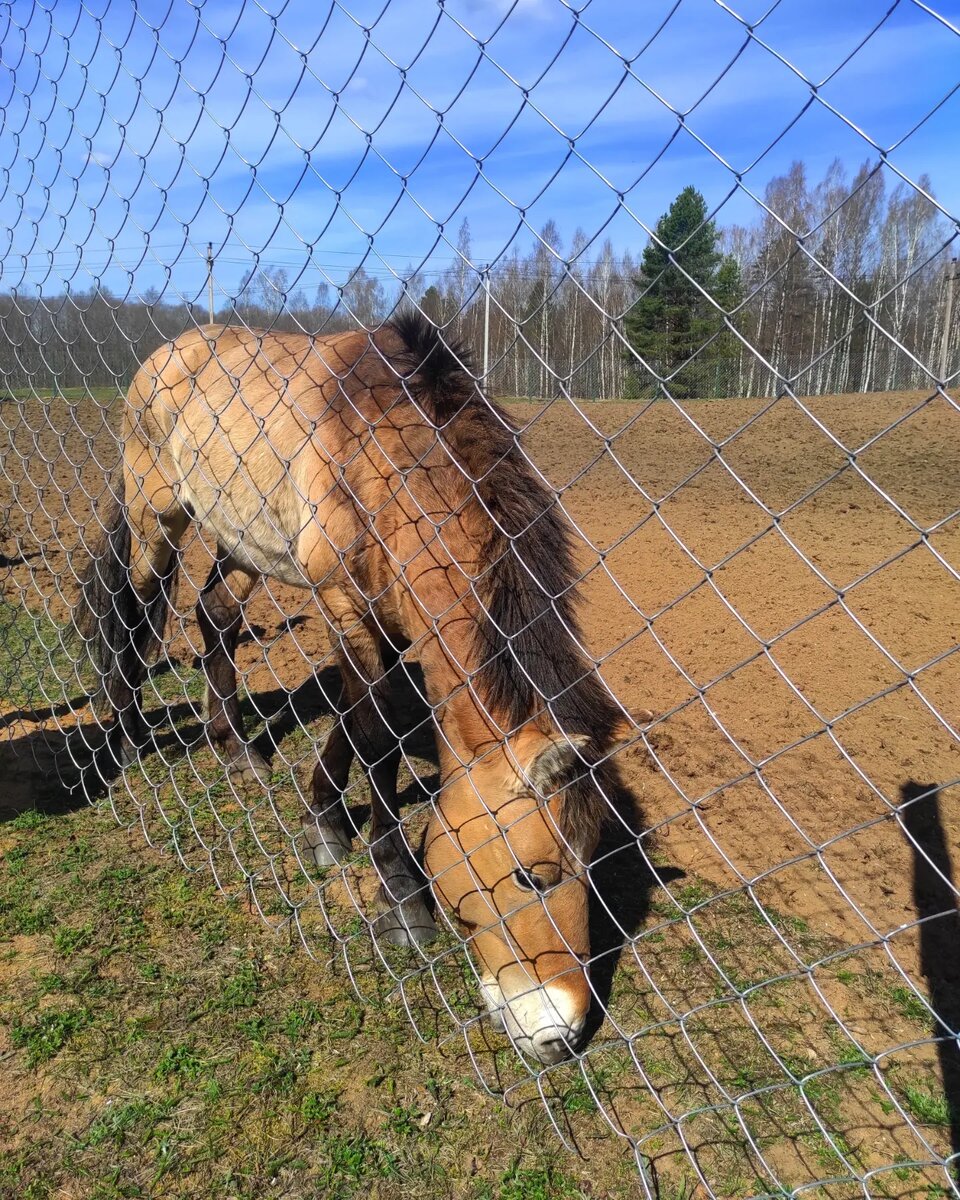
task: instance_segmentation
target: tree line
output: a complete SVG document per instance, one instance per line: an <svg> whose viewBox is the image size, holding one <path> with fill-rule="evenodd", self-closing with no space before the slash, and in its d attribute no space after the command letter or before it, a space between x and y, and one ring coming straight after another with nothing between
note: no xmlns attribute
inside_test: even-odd
<svg viewBox="0 0 960 1200"><path fill-rule="evenodd" d="M960 300L953 307L952 329L945 329L950 270L949 244L956 231L931 201L930 180L889 188L879 164L865 162L851 178L838 160L812 185L802 162L768 183L759 217L753 224L721 227L694 186L677 196L639 256L576 230L566 246L555 222L547 221L530 251L516 244L488 270L475 265L468 221L461 225L452 264L445 271L386 273L360 264L340 288L326 283L309 292L283 267L261 264L246 271L235 296L216 311L216 320L318 333L379 324L400 304L415 304L448 335L466 344L490 394L505 396L603 398L775 396L787 386L798 395L925 388L947 351L948 372L956 364ZM0 293L0 371L7 390L126 385L138 363L161 341L207 319L205 307L170 301L154 291L120 299L103 288L27 300L23 293Z"/></svg>

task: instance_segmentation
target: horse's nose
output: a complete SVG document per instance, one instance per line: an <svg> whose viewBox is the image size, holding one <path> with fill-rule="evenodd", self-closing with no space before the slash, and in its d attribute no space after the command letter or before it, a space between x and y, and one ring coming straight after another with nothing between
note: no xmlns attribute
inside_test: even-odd
<svg viewBox="0 0 960 1200"><path fill-rule="evenodd" d="M537 1058L542 1062L550 1064L560 1062L576 1053L582 1044L585 1019L582 1019L572 1026L551 1026L537 1031L531 1039L532 1048Z"/></svg>

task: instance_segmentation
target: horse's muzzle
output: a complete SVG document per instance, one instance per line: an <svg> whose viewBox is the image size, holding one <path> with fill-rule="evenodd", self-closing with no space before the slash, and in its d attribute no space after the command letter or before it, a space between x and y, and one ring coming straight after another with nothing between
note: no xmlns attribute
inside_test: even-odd
<svg viewBox="0 0 960 1200"><path fill-rule="evenodd" d="M546 1064L555 1064L573 1056L583 1045L587 1014L573 991L559 983L534 986L511 997L505 997L499 987L484 980L483 989L491 1014L501 1019L511 1039L521 1052Z"/></svg>

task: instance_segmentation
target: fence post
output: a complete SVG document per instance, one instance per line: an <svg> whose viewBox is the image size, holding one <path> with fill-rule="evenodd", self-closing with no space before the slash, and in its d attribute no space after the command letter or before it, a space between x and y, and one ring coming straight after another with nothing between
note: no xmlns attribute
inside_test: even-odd
<svg viewBox="0 0 960 1200"><path fill-rule="evenodd" d="M940 355L939 374L939 380L941 384L945 383L948 373L951 354L951 347L950 342L954 293L954 286L956 281L958 266L958 259L954 256L947 265L945 305Z"/></svg>
<svg viewBox="0 0 960 1200"><path fill-rule="evenodd" d="M209 322L212 326L214 322L214 287L213 274L214 262L212 242L208 242L206 259L207 271L208 308Z"/></svg>
<svg viewBox="0 0 960 1200"><path fill-rule="evenodd" d="M490 391L488 382L489 362L490 312L489 263L484 269L482 275L484 290L484 321L483 344L483 389L486 395Z"/></svg>

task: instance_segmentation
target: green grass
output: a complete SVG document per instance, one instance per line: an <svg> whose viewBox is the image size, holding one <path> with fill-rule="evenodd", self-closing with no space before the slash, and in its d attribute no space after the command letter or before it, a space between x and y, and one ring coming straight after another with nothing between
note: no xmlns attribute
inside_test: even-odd
<svg viewBox="0 0 960 1200"><path fill-rule="evenodd" d="M553 1169L523 1168L515 1166L502 1175L498 1181L498 1191L494 1193L482 1188L477 1191L478 1197L497 1196L501 1200L559 1200L563 1197L578 1197L582 1195L576 1180L559 1170Z"/></svg>
<svg viewBox="0 0 960 1200"><path fill-rule="evenodd" d="M234 795L208 750L165 767L154 757L144 762L156 785L132 771L112 795L113 807L131 829L117 828L106 811L85 808L51 818L28 810L0 827L0 1063L11 1084L0 1100L0 1194L53 1197L72 1184L89 1196L307 1197L458 1197L516 1200L588 1195L614 1200L639 1194L631 1140L654 1161L664 1197L698 1195L677 1123L716 1195L773 1194L754 1147L776 1159L787 1192L833 1174L882 1167L891 1151L869 1132L869 1116L888 1120L894 1107L878 1086L876 1069L932 1143L946 1150L945 1103L928 1073L902 1054L894 1065L871 1059L885 1047L859 1039L862 1051L816 998L782 942L811 964L835 954L839 944L742 893L718 896L709 881L692 876L654 900L638 949L655 990L627 952L614 978L610 1008L619 1028L635 1035L629 1048L607 1022L583 1062L547 1070L538 1085L503 1036L480 1023L464 1034L450 1015L475 1019L481 1001L453 936L440 940L431 972L420 972L411 953L389 947L382 963L365 938L363 920L332 883L323 894L343 944L330 936L315 901L327 873L296 868L272 807L295 830L301 802L286 771L278 769L269 805ZM925 1010L900 977L853 953L816 970L841 1019L881 1028L892 1009L928 1029ZM371 883L368 856L358 852L348 876L358 895ZM177 681L160 674L151 706L177 698ZM936 1168L909 1167L916 1189L936 1186ZM200 836L213 848L221 889L211 879ZM580 1157L563 1149L544 1102ZM290 919L293 907L314 956L309 958ZM822 1200L846 1200L847 1193L821 1188ZM141 825L165 854L144 846ZM906 1153L911 1163L924 1158L919 1143ZM278 932L259 921L258 904Z"/></svg>
<svg viewBox="0 0 960 1200"><path fill-rule="evenodd" d="M19 1100L0 1117L0 1193L53 1196L69 1180L81 1180L90 1195L329 1196L571 1197L585 1194L586 1183L606 1198L634 1196L639 1185L629 1144L606 1121L616 1120L656 1158L665 1194L683 1195L690 1165L663 1112L688 1113L683 1132L717 1194L750 1195L759 1164L732 1109L718 1107L700 1058L737 1102L755 1144L780 1156L791 1187L845 1170L840 1156L863 1169L876 1165L874 1141L861 1132L865 1110L888 1116L869 1061L833 1020L825 1022L802 979L769 985L750 994L751 1009L783 1065L765 1049L703 954L694 955L684 920L660 925L659 940L639 943L664 999L689 1015L681 1029L668 1023L636 1040L633 1057L621 1043L597 1041L582 1066L561 1066L543 1076L544 1095L587 1159L570 1157L557 1138L536 1088L503 1038L481 1029L470 1040L486 1084L509 1089L506 1105L487 1097L460 1042L439 1046L430 1032L430 1012L440 1013L421 977L408 977L408 1002L427 1039L418 1041L384 967L351 942L354 989L333 941L315 933L315 961L303 954L298 938L271 935L240 895L231 902L202 874L186 874L176 855L159 856L93 808L51 818L29 811L0 827L0 931L12 946L0 959L8 985L0 993L0 1053ZM700 939L732 979L774 975L782 948L749 899L714 898L706 881L685 881L684 906L702 905L693 919ZM944 1138L945 1100L932 1083L898 1060L890 1083L913 1120ZM663 1009L636 973L624 968L615 979L612 1010L627 1029L662 1021ZM871 980L858 1002L889 1010L893 986L844 958L831 977L836 987ZM434 967L449 1002L468 1016L477 1011L477 996L450 960ZM794 927L791 942L812 959L829 945ZM395 970L409 971L411 959L399 950L390 958ZM918 1186L935 1183L935 1175L910 1167ZM831 1137L823 1135L806 1105L812 1105Z"/></svg>
<svg viewBox="0 0 960 1200"><path fill-rule="evenodd" d="M931 1017L930 1010L911 988L901 985L890 988L890 996L899 1012L904 1016L914 1021L924 1024L929 1024Z"/></svg>
<svg viewBox="0 0 960 1200"><path fill-rule="evenodd" d="M202 876L186 876L177 858L157 856L95 809L48 818L29 811L0 827L0 918L10 946L0 957L0 1048L4 1074L16 1084L0 1103L0 1195L55 1196L69 1186L88 1196L182 1195L256 1197L453 1196L539 1196L545 1179L576 1195L596 1171L611 1197L633 1195L635 1170L611 1136L591 1167L568 1160L539 1102L511 1112L488 1101L464 1056L415 1039L402 1006L388 996L381 968L355 965L365 998L359 1000L344 969L308 959L296 941L271 935L239 901L231 903Z"/></svg>
<svg viewBox="0 0 960 1200"><path fill-rule="evenodd" d="M69 694L84 693L75 661L76 651L71 649L70 630L57 624L42 610L35 612L0 597L0 647L4 648L0 661L0 692L8 708L23 707L44 707L51 700L61 699L65 691Z"/></svg>
<svg viewBox="0 0 960 1200"><path fill-rule="evenodd" d="M948 1101L941 1088L930 1084L903 1084L901 1088L903 1101L912 1116L923 1125L946 1126L950 1124L950 1113Z"/></svg>
<svg viewBox="0 0 960 1200"><path fill-rule="evenodd" d="M25 1051L26 1066L33 1067L45 1062L57 1055L75 1035L90 1023L90 1012L84 1009L71 1010L49 1010L35 1017L24 1020L14 1018L10 1031L10 1040L14 1047Z"/></svg>

